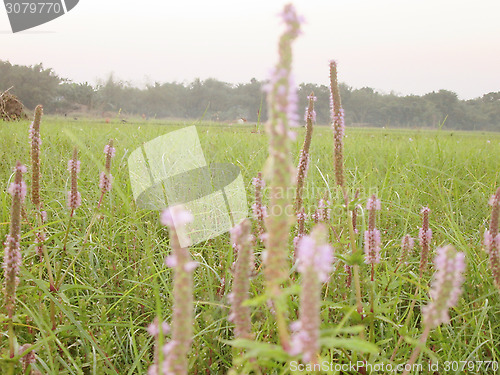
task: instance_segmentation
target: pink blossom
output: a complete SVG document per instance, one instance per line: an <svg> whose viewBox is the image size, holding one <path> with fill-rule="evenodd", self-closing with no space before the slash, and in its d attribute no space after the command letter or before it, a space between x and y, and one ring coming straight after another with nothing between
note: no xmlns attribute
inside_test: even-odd
<svg viewBox="0 0 500 375"><path fill-rule="evenodd" d="M177 265L177 259L175 255L170 255L166 257L165 262L166 265L171 268L175 268Z"/></svg>
<svg viewBox="0 0 500 375"><path fill-rule="evenodd" d="M424 228L420 228L419 231L419 242L421 246L424 246L424 242L426 244L429 244L432 238L432 229L427 229L424 233Z"/></svg>
<svg viewBox="0 0 500 375"><path fill-rule="evenodd" d="M112 159L115 155L115 149L114 147L109 145L110 144L106 144L104 148L104 154L109 155Z"/></svg>
<svg viewBox="0 0 500 375"><path fill-rule="evenodd" d="M308 269L313 269L317 276L319 281L325 282L328 280L333 268L334 257L332 248L329 244L317 245L315 239L310 236L306 235L299 239L297 254L298 262L297 270L302 273L307 272Z"/></svg>
<svg viewBox="0 0 500 375"><path fill-rule="evenodd" d="M68 170L71 174L74 168L77 174L80 173L80 160L76 160L70 159L68 162Z"/></svg>
<svg viewBox="0 0 500 375"><path fill-rule="evenodd" d="M75 209L81 206L82 201L81 200L81 196L80 192L76 191L77 192L68 191L67 194L67 205L69 209Z"/></svg>
<svg viewBox="0 0 500 375"><path fill-rule="evenodd" d="M260 187L262 190L265 186L265 182L259 175L258 177L254 177L252 180L252 184L256 187Z"/></svg>
<svg viewBox="0 0 500 375"><path fill-rule="evenodd" d="M495 206L499 206L500 208L500 200L496 193L495 194L491 196L488 202L489 205L493 207Z"/></svg>
<svg viewBox="0 0 500 375"><path fill-rule="evenodd" d="M113 177L110 173L108 175L107 173L103 171L100 175L99 187L103 193L105 193L111 191L112 187Z"/></svg>
<svg viewBox="0 0 500 375"><path fill-rule="evenodd" d="M80 161L77 159L78 155L77 149L75 146L73 153L73 158L68 161L68 171L70 172L71 182L71 188L67 195L67 205L69 209L74 210L81 205L81 196L78 190L78 174L80 170Z"/></svg>
<svg viewBox="0 0 500 375"><path fill-rule="evenodd" d="M156 338L159 336L160 330L157 317L154 320L147 328L148 333L152 336ZM162 334L165 335L170 331L170 327L168 323L167 322L163 322L161 326Z"/></svg>
<svg viewBox="0 0 500 375"><path fill-rule="evenodd" d="M465 270L465 257L464 253L458 252L450 245L437 249L437 255L434 262L436 270L431 287L430 295L432 300L427 306L423 307L424 324L431 328L435 328L442 323L449 323L449 309L455 306L462 291L461 287L464 280L463 273Z"/></svg>
<svg viewBox="0 0 500 375"><path fill-rule="evenodd" d="M370 211L377 210L381 210L381 201L378 199L377 199L375 195L372 195L367 201L366 209Z"/></svg>
<svg viewBox="0 0 500 375"><path fill-rule="evenodd" d="M493 237L489 231L490 230L486 229L484 235L484 240L483 242L485 249L486 252L490 252L491 249L493 244Z"/></svg>
<svg viewBox="0 0 500 375"><path fill-rule="evenodd" d="M365 256L365 263L370 264L376 264L380 263L380 245L381 243L380 232L377 228L372 230L366 230L364 236L365 242L364 246Z"/></svg>
<svg viewBox="0 0 500 375"><path fill-rule="evenodd" d="M11 183L8 189L8 193L13 197L18 194L22 202L24 202L27 192L27 187L25 182L21 180L21 184Z"/></svg>
<svg viewBox="0 0 500 375"><path fill-rule="evenodd" d="M187 224L193 222L194 218L190 211L186 210L182 205L175 205L177 206L172 206L162 211L160 219L161 224L172 228L176 226L182 226Z"/></svg>
<svg viewBox="0 0 500 375"><path fill-rule="evenodd" d="M22 176L26 169L18 160L15 170L14 183L10 186L9 191L12 196L12 201L10 223L9 233L6 238L5 244L3 270L4 268L4 285L5 305L9 318L13 318L16 301L16 290L19 282L18 275L21 262L20 240L21 234L21 219L22 203L26 194L26 188Z"/></svg>

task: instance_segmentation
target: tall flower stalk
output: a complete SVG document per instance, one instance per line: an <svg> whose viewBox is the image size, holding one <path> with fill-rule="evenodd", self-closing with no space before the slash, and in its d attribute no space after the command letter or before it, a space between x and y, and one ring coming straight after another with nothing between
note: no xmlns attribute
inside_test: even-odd
<svg viewBox="0 0 500 375"><path fill-rule="evenodd" d="M20 244L21 230L21 207L24 201L27 191L26 185L23 179L23 173L26 173L26 167L18 161L14 170L14 181L10 186L8 191L12 197L9 234L7 236L5 243L3 268L4 270L4 282L5 306L9 320L8 321L9 354L12 359L15 355L15 336L13 320L16 304L16 293L19 282L18 276L22 260Z"/></svg>
<svg viewBox="0 0 500 375"><path fill-rule="evenodd" d="M421 209L422 221L422 226L419 230L419 241L421 248L420 272L420 277L422 277L425 272L427 268L430 244L432 237L432 231L429 227L429 216L430 210L428 207L424 207Z"/></svg>
<svg viewBox="0 0 500 375"><path fill-rule="evenodd" d="M105 164L105 169L100 173L99 187L101 190L101 196L98 203L97 209L99 209L102 203L102 201L106 193L110 192L112 187L113 177L111 173L111 160L115 155L115 149L113 146L113 139L110 139L108 143L104 148L104 154L106 155Z"/></svg>
<svg viewBox="0 0 500 375"><path fill-rule="evenodd" d="M41 176L40 167L40 149L42 142L40 134L40 129L41 119L43 112L43 107L39 105L35 108L34 119L30 126L29 134L31 149L31 164L32 168L31 175L31 200L37 211L37 214L40 215L41 208L40 189L40 180Z"/></svg>
<svg viewBox="0 0 500 375"><path fill-rule="evenodd" d="M449 245L437 250L437 255L434 262L436 270L432 283L430 292L431 302L422 309L424 330L419 341L419 345L415 348L409 361L409 365L404 368L411 368L420 353L421 347L425 345L430 331L443 323L446 324L450 321L449 313L449 309L455 306L462 291L461 288L464 278L463 273L465 269L465 255L461 252L457 252L453 246ZM403 375L408 374L410 370L406 370Z"/></svg>
<svg viewBox="0 0 500 375"><path fill-rule="evenodd" d="M484 237L484 247L489 256L490 266L494 282L500 293L500 238L499 227L500 205L500 186L494 195L491 196L489 203L492 207L489 228L485 230Z"/></svg>
<svg viewBox="0 0 500 375"><path fill-rule="evenodd" d="M186 237L185 229L186 225L193 221L193 216L181 206L173 206L163 211L161 218L161 224L168 226L170 235L170 243L172 250L171 255L166 258L166 265L174 269L174 273L173 292L174 302L171 326L172 334L171 340L164 345L163 350L164 357L163 368L163 374L184 375L188 374L188 354L190 350L193 331L193 272L198 263L192 261L189 253L189 249L181 247L180 240Z"/></svg>
<svg viewBox="0 0 500 375"><path fill-rule="evenodd" d="M314 103L316 99L313 92L308 97L308 105L306 109L305 117L306 125L304 142L301 150L298 167L297 168L297 182L295 202L295 214L298 215L302 212L303 200L303 193L304 185L307 174L309 163L309 153L313 130L313 125L316 120L316 114L314 108Z"/></svg>
<svg viewBox="0 0 500 375"><path fill-rule="evenodd" d="M353 256L357 251L355 225L353 219L354 213L349 210L349 199L345 183L344 173L343 140L345 133L344 111L342 107L338 79L338 75L337 62L332 60L330 63L330 107L334 140L334 167L336 184L339 186L343 194L349 230L349 234L351 249ZM363 310L361 292L361 285L359 275L359 265L354 263L352 270L357 307L357 312L362 316ZM359 337L363 338L363 332L361 332Z"/></svg>
<svg viewBox="0 0 500 375"><path fill-rule="evenodd" d="M74 146L73 154L73 158L68 161L68 171L70 174L70 179L71 187L69 192L68 190L67 201L67 205L70 210L70 217L72 217L76 209L81 206L81 195L78 189L78 175L80 171L80 162L78 159L78 149Z"/></svg>
<svg viewBox="0 0 500 375"><path fill-rule="evenodd" d="M233 281L232 291L229 296L231 306L229 320L235 324L234 333L235 338L250 339L253 337L251 330L250 310L248 306L244 306L243 303L249 297L250 279L253 268L253 256L252 247L253 237L250 233L250 223L247 219L242 222L231 230L231 239L237 251L237 258L235 264L234 276Z"/></svg>
<svg viewBox="0 0 500 375"><path fill-rule="evenodd" d="M299 321L292 323L291 328L293 332L291 343L290 354L295 355L302 354L303 361L309 363L318 363L318 356L320 348L319 342L320 322L321 294L321 285L328 280L333 269L334 256L332 247L327 242L327 227L323 224L319 224L313 230L310 236L303 236L299 241L297 254L298 270L302 276L301 282L302 288L300 302Z"/></svg>
<svg viewBox="0 0 500 375"><path fill-rule="evenodd" d="M75 210L81 206L81 194L78 190L78 175L80 171L80 162L78 159L78 150L76 146L74 146L72 158L68 162L68 171L70 175L70 189L67 193L67 206L70 212L68 223L64 239L63 244L62 256L59 262L59 267L57 272L56 283L57 284L59 280L65 258L66 258L67 242Z"/></svg>
<svg viewBox="0 0 500 375"><path fill-rule="evenodd" d="M267 231L265 241L265 250L263 257L267 290L274 304L280 341L285 350L289 345L289 336L284 314L285 307L281 297L281 284L287 279L288 273L287 261L288 255L288 238L291 226L295 220L295 216L289 212L293 209L292 197L288 196L289 188L294 188L295 182L294 169L291 158L291 139L294 135L289 129L298 123L297 110L297 94L291 75L292 53L292 43L300 33L301 18L297 14L293 6L288 3L281 14L286 28L279 41L279 60L273 71L268 88L269 120L266 124L266 131L269 137L269 156L264 172L264 176L268 182L270 199L270 205L268 215L265 221Z"/></svg>
<svg viewBox="0 0 500 375"><path fill-rule="evenodd" d="M263 202L263 190L265 186L265 182L262 178L262 173L259 171L257 177L253 178L252 182L255 188L255 201L252 206L253 215L255 220L256 226L256 230L258 239L262 241L265 229L264 228L265 226L264 221L267 214L267 209Z"/></svg>
<svg viewBox="0 0 500 375"><path fill-rule="evenodd" d="M99 188L102 192L93 216L85 232L81 247L73 258L63 274L58 280L55 289L59 289L69 271L76 261L88 242L92 229L98 217L98 212L106 193L110 191L112 187L113 176L111 174L111 160L115 155L115 149L113 146L113 139L110 139L108 143L104 148L105 160L105 166L104 170L100 175L99 184ZM78 203L79 199L73 201L73 203Z"/></svg>
<svg viewBox="0 0 500 375"><path fill-rule="evenodd" d="M40 260L43 258L43 244L45 240L45 234L42 227L44 220L44 215L46 214L42 209L42 203L40 193L40 188L41 172L40 168L41 164L40 159L40 150L42 142L40 134L40 127L43 110L43 106L39 105L35 108L34 119L30 126L29 135L31 150L31 200L35 209L36 227L38 228L35 233L35 239L36 247Z"/></svg>
<svg viewBox="0 0 500 375"><path fill-rule="evenodd" d="M337 65L336 61L330 61L330 108L332 120L332 124L334 139L334 155L335 177L337 185L344 189L344 182L343 139L345 132L344 111L341 105L341 100L338 82L338 78Z"/></svg>
<svg viewBox="0 0 500 375"><path fill-rule="evenodd" d="M379 199L377 199L376 195L372 195L368 200L366 207L368 211L368 230L366 230L364 235L365 241L365 264L371 264L371 281L374 282L374 265L380 263L380 243L381 245L380 231L376 227L376 211L379 211L381 208L381 204Z"/></svg>

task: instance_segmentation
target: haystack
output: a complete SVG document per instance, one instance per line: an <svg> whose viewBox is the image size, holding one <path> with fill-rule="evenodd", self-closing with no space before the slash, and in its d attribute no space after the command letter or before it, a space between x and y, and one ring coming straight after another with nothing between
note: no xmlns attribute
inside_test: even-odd
<svg viewBox="0 0 500 375"><path fill-rule="evenodd" d="M24 119L28 118L23 105L21 101L14 95L7 92L11 89L9 89L4 92L0 94L0 118L5 121L12 121Z"/></svg>

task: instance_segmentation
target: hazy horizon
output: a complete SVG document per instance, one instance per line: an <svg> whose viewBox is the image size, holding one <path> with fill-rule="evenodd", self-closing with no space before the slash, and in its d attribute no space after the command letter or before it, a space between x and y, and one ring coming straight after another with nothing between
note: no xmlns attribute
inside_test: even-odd
<svg viewBox="0 0 500 375"><path fill-rule="evenodd" d="M139 2L82 0L75 8L62 17L33 29L15 34L11 33L5 8L0 6L0 59L19 65L31 65L42 63L62 77L78 82L96 83L107 78L111 72L118 79L140 86L156 82L190 82L197 78L211 78L230 83L246 83L252 78L264 81L277 58L276 46L282 27L277 16L286 1L269 2L258 0L248 3L220 0L210 2L188 1L171 4L149 0ZM474 3L446 0L437 2L428 0L411 3L392 0L316 1L299 0L294 2L299 13L306 18L303 33L294 46L294 71L297 83L328 84L328 61L335 58L339 64L339 80L355 88L370 87L382 93L411 94L419 95L443 89L457 93L460 99L472 99L490 92L500 91L500 23L496 20L500 10L500 1L480 0Z"/></svg>

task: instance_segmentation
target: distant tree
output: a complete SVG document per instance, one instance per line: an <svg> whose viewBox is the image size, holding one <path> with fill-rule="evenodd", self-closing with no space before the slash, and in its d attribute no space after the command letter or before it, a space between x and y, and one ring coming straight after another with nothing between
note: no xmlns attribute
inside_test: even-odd
<svg viewBox="0 0 500 375"><path fill-rule="evenodd" d="M0 91L13 87L10 92L20 98L24 105L30 109L34 109L38 104L42 104L46 109L50 110L55 104L57 100L57 91L62 79L55 74L52 69L44 69L41 63L30 67L17 65L13 65L7 61L0 61Z"/></svg>
<svg viewBox="0 0 500 375"><path fill-rule="evenodd" d="M17 95L30 110L38 104L43 104L46 112L80 110L83 106L90 110L111 111L156 117L200 119L222 121L234 121L242 117L250 122L267 121L267 110L266 95L262 88L265 82L252 78L248 83L230 84L212 78L204 80L198 78L187 84L173 82L148 84L145 88L138 88L109 74L107 79L93 86L88 83L74 83L59 77L50 69L46 69L40 64L29 67L14 65L0 59L0 92L13 86L12 93ZM479 98L463 101L453 91L441 90L420 96L413 95L401 96L394 93L383 94L369 87L355 89L341 82L340 91L347 125L360 125L380 127L436 127L446 119L445 128L464 129L479 129L500 131L500 92L490 92ZM305 110L308 95L313 91L317 99L315 106L318 124L330 124L330 91L327 85L303 83L298 86L298 110L301 118Z"/></svg>

